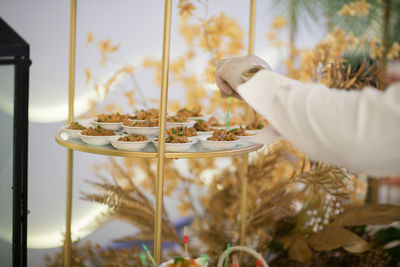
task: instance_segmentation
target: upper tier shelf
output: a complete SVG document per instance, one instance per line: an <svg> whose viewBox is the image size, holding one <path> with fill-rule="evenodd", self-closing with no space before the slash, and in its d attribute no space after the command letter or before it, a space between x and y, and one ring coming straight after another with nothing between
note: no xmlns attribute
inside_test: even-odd
<svg viewBox="0 0 400 267"><path fill-rule="evenodd" d="M102 146L92 146L86 144L79 139L75 139L69 138L67 134L62 131L57 133L55 138L57 143L67 148L74 150L90 153L112 156L130 157L137 158L157 158L157 150L154 144L150 143L143 149L139 152L118 150L114 148L111 144ZM165 158L196 158L219 157L233 156L250 153L259 149L264 145L259 144L239 143L235 148L224 150L210 150L204 147L198 142L190 149L184 152L165 152Z"/></svg>

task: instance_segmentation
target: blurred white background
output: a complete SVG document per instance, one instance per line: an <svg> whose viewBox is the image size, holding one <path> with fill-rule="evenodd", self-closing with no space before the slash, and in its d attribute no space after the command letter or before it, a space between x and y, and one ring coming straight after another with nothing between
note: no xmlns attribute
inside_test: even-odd
<svg viewBox="0 0 400 267"><path fill-rule="evenodd" d="M43 266L43 254L51 253L61 244L65 221L66 149L55 143L54 136L67 118L68 96L68 75L69 1L39 0L0 0L0 16L8 23L30 44L32 64L30 73L29 140L29 207L28 226L29 266ZM77 9L76 72L75 110L77 116L88 110L88 99L94 94L93 84L85 85L85 69L90 68L99 81L107 80L114 71L126 63L139 67L143 59L149 55L160 59L162 48L163 10L164 0L119 0L115 1L99 0L79 0ZM106 245L111 239L131 234L134 228L122 222L113 222L92 233L80 229L105 208L99 205L80 200L80 192L94 191L84 180L94 179L92 168L94 163L104 162L107 157L76 152L74 158L73 206L72 229L75 238L84 238ZM278 12L272 8L272 2L267 0L257 0L255 51L277 70L283 70L282 63L286 50L270 47L266 37L273 18ZM236 19L245 31L247 39L250 0L208 0L208 16L217 15L222 12ZM178 57L185 49L185 45L178 32L178 0L173 0L171 47L171 59ZM301 26L298 35L298 47L310 47L323 37L324 31L321 25ZM153 82L153 73L139 69L135 75L146 97L159 98L159 89ZM119 52L112 55L105 66L98 65L101 59L97 41L110 37L112 44L120 44ZM169 99L180 99L185 98L181 87L170 87ZM124 101L118 90L128 86L130 81L121 81L110 97ZM173 218L177 216L173 199L168 199L167 206ZM86 36L91 30L96 41L85 48ZM203 67L202 61L196 66L191 66L193 70L201 72ZM199 16L204 16L204 9L198 9ZM0 238L7 236L0 230Z"/></svg>

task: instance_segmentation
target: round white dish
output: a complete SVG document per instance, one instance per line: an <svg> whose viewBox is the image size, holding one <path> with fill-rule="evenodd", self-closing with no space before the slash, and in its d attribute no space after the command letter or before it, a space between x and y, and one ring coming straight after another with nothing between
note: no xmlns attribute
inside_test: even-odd
<svg viewBox="0 0 400 267"><path fill-rule="evenodd" d="M148 136L152 136L158 133L158 127L136 127L122 125L124 131L129 134L135 134Z"/></svg>
<svg viewBox="0 0 400 267"><path fill-rule="evenodd" d="M194 141L195 143L198 142L199 138L199 136L190 136L192 137L187 137L189 141Z"/></svg>
<svg viewBox="0 0 400 267"><path fill-rule="evenodd" d="M216 127L212 127L219 130L226 130L226 126L214 126ZM229 126L229 130L236 128L240 128L240 126L238 126L232 125L234 126Z"/></svg>
<svg viewBox="0 0 400 267"><path fill-rule="evenodd" d="M188 120L190 121L184 122L166 122L166 128L169 129L175 127L189 127L187 128L193 127L196 122L197 121Z"/></svg>
<svg viewBox="0 0 400 267"><path fill-rule="evenodd" d="M213 131L196 131L196 133L198 136L211 135L213 134Z"/></svg>
<svg viewBox="0 0 400 267"><path fill-rule="evenodd" d="M196 121L198 120L202 120L207 122L211 117L211 115L203 115L205 116L193 117L188 117L188 120L192 120Z"/></svg>
<svg viewBox="0 0 400 267"><path fill-rule="evenodd" d="M122 122L111 123L105 122L99 122L96 120L92 121L92 123L96 128L98 125L107 130L111 130L116 131L120 130L122 126Z"/></svg>
<svg viewBox="0 0 400 267"><path fill-rule="evenodd" d="M76 139L79 139L80 138L79 134L80 134L82 130L74 130L66 128L70 125L65 125L62 127L63 131L65 131L67 133L68 137Z"/></svg>
<svg viewBox="0 0 400 267"><path fill-rule="evenodd" d="M110 136L94 136L84 135L80 133L79 132L79 136L83 142L90 145L94 145L98 146L102 145L106 145L110 143L110 140L112 140L119 137L118 135Z"/></svg>
<svg viewBox="0 0 400 267"><path fill-rule="evenodd" d="M232 141L211 141L206 139L212 136L210 135L203 135L205 136L201 136L200 141L204 147L208 149L215 150L229 149L235 147L240 141L240 137L238 140Z"/></svg>
<svg viewBox="0 0 400 267"><path fill-rule="evenodd" d="M194 141L190 141L187 143L165 143L165 150L169 152L182 152L187 150L191 148L191 146L196 142ZM154 141L156 140L154 138L152 141L158 149L158 141Z"/></svg>
<svg viewBox="0 0 400 267"><path fill-rule="evenodd" d="M150 141L151 140L141 141L125 141L111 140L111 142L112 146L119 150L138 151L139 151L145 147Z"/></svg>

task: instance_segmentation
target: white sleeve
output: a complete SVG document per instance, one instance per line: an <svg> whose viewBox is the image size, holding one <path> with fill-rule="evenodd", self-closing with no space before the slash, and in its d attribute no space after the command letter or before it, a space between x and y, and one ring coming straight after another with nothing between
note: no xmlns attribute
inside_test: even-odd
<svg viewBox="0 0 400 267"><path fill-rule="evenodd" d="M323 161L356 171L361 171L371 175L382 176L392 174L400 174L400 83L392 84L384 93L372 88L366 88L362 91L347 91L328 88L320 84L309 83L305 84L263 69L248 81L238 87L238 92L249 105L266 118L279 133L314 160Z"/></svg>

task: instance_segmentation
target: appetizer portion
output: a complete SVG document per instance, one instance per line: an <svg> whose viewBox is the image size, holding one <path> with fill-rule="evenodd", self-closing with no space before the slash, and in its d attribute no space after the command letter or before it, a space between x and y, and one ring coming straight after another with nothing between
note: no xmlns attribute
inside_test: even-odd
<svg viewBox="0 0 400 267"><path fill-rule="evenodd" d="M195 128L193 127L179 126L181 127L174 127L168 130L167 129L167 134L170 135L180 135L182 134L187 137L192 137L197 136Z"/></svg>
<svg viewBox="0 0 400 267"><path fill-rule="evenodd" d="M134 142L148 141L149 140L146 136L142 135L133 134L131 135L121 136L117 141Z"/></svg>
<svg viewBox="0 0 400 267"><path fill-rule="evenodd" d="M239 140L239 136L238 138L234 133L229 131L227 133L226 130L216 130L211 137L207 138L207 140L212 141L235 141Z"/></svg>
<svg viewBox="0 0 400 267"><path fill-rule="evenodd" d="M123 122L123 126L134 127L158 127L158 119L147 119L145 120L137 120L139 121L125 120Z"/></svg>
<svg viewBox="0 0 400 267"><path fill-rule="evenodd" d="M213 129L211 125L207 122L203 120L197 120L195 124L194 125L195 130L198 131L212 131Z"/></svg>
<svg viewBox="0 0 400 267"><path fill-rule="evenodd" d="M111 142L112 146L119 150L136 151L138 151L142 149L147 146L148 142L150 142L150 140L145 136L136 134L132 134L132 135L121 136L118 140L111 140Z"/></svg>
<svg viewBox="0 0 400 267"><path fill-rule="evenodd" d="M184 117L200 117L204 115L201 115L201 107L196 107L192 109L185 108L181 109L177 112L177 116Z"/></svg>
<svg viewBox="0 0 400 267"><path fill-rule="evenodd" d="M159 110L157 109L155 109L151 108L153 109L143 110L145 109L138 110L135 112L135 116L131 117L134 119L140 120L157 119L159 118Z"/></svg>
<svg viewBox="0 0 400 267"><path fill-rule="evenodd" d="M106 123L119 123L123 121L125 119L129 118L129 115L125 115L121 114L118 112L110 114L105 114L103 113L99 115L98 116L97 122Z"/></svg>
<svg viewBox="0 0 400 267"><path fill-rule="evenodd" d="M166 121L168 122L177 123L181 123L188 122L187 117L183 116L175 115L177 116L168 116Z"/></svg>
<svg viewBox="0 0 400 267"><path fill-rule="evenodd" d="M171 152L182 152L188 150L195 142L190 140L181 132L174 134L171 132L165 139L165 150ZM157 148L158 148L158 138L157 138L153 140L153 141Z"/></svg>
<svg viewBox="0 0 400 267"><path fill-rule="evenodd" d="M214 117L210 117L207 123L209 124L207 125L214 126L222 126L224 125L220 124L218 120Z"/></svg>
<svg viewBox="0 0 400 267"><path fill-rule="evenodd" d="M237 136L251 136L255 135L247 132L246 133L246 129L241 126L238 128L234 128L229 130L229 131L227 132L232 133Z"/></svg>
<svg viewBox="0 0 400 267"><path fill-rule="evenodd" d="M180 134L176 134L168 135L165 140L166 143L188 143L190 142L188 138L189 137L187 137L181 133Z"/></svg>
<svg viewBox="0 0 400 267"><path fill-rule="evenodd" d="M66 129L73 130L83 130L87 128L83 126L78 122L72 122L69 126L68 124L68 128L67 126Z"/></svg>
<svg viewBox="0 0 400 267"><path fill-rule="evenodd" d="M79 135L82 141L90 145L106 145L110 143L110 139L113 137L117 137L114 131L105 129L100 126L98 126L94 128L88 128L82 131Z"/></svg>
<svg viewBox="0 0 400 267"><path fill-rule="evenodd" d="M84 129L81 133L81 135L94 136L111 136L115 135L115 132L111 130L107 130L101 127L102 126L98 126L94 128L91 127L86 129Z"/></svg>

